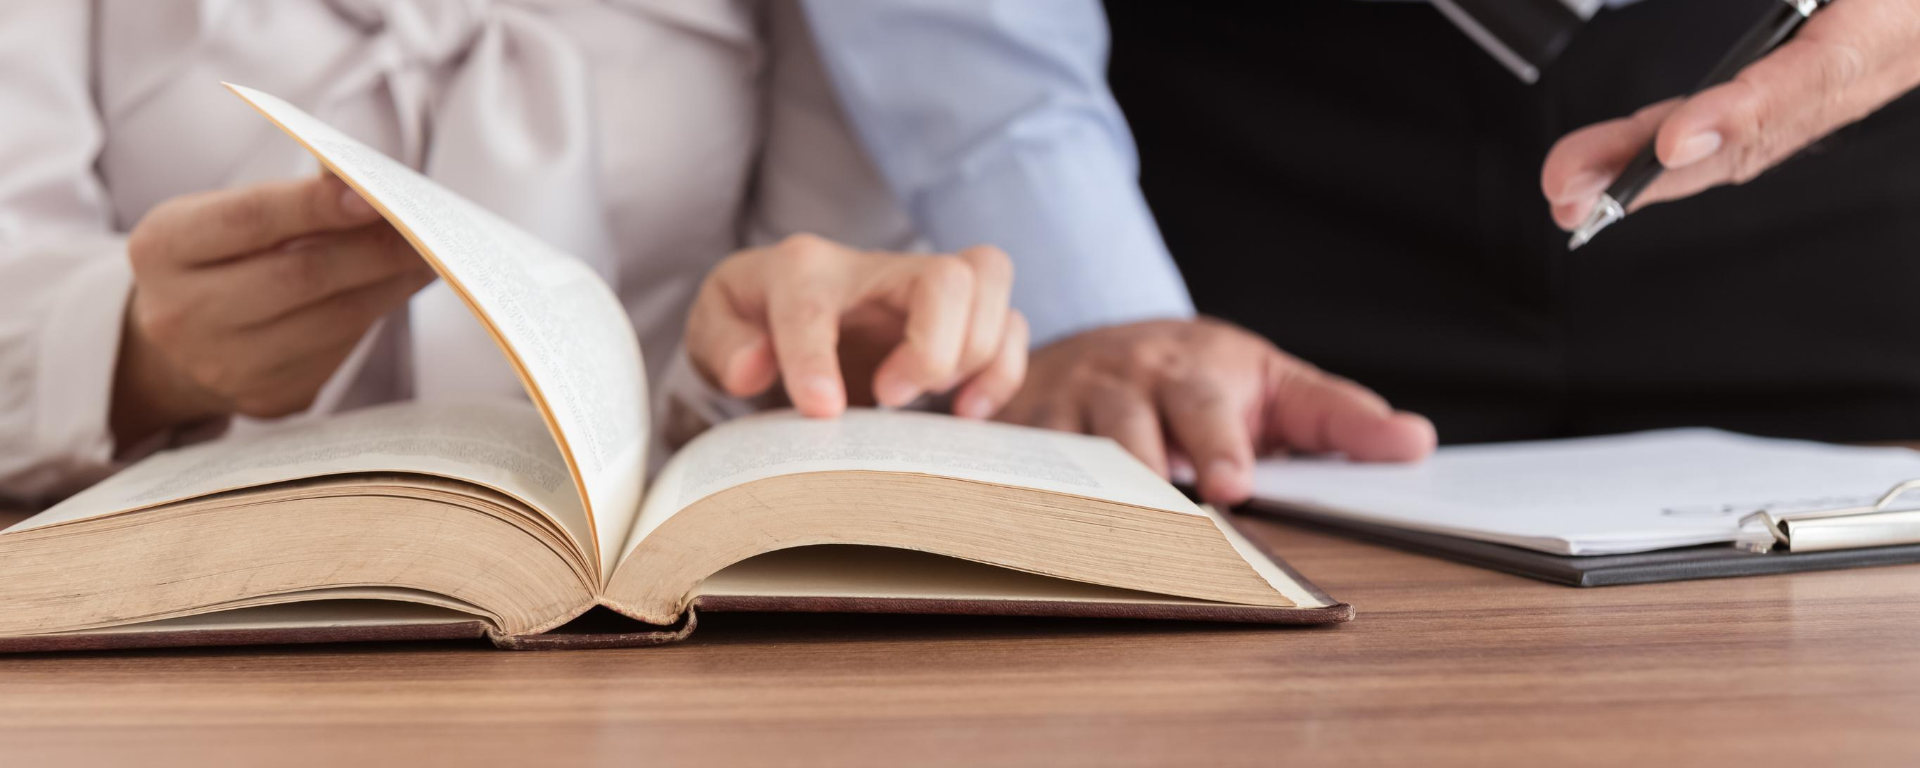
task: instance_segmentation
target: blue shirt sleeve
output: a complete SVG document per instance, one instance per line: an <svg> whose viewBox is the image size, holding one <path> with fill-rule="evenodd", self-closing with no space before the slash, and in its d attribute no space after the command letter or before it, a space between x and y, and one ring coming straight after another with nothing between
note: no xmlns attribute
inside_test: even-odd
<svg viewBox="0 0 1920 768"><path fill-rule="evenodd" d="M1108 41L1106 20L1097 0L803 0L822 58L847 114L885 179L925 237L943 251L986 242L1006 250L1017 268L1013 304L1028 316L1038 344L1094 327L1153 318L1191 316L1194 308L1137 184L1137 156L1128 128L1105 82Z"/></svg>

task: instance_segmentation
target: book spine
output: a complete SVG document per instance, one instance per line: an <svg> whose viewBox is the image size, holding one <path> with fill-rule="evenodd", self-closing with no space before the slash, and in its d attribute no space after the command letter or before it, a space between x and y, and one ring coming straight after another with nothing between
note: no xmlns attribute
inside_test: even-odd
<svg viewBox="0 0 1920 768"><path fill-rule="evenodd" d="M594 632L570 631L564 626L542 634L515 636L489 630L486 637L499 649L520 651L562 650L641 647L668 644L684 640L694 632L697 624L697 614L690 608L681 624L652 631L628 632Z"/></svg>

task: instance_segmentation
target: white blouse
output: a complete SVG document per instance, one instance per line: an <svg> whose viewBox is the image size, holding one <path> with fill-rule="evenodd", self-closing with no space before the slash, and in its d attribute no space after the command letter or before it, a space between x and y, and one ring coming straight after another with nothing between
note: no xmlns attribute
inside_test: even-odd
<svg viewBox="0 0 1920 768"><path fill-rule="evenodd" d="M587 261L613 284L636 326L656 385L678 345L690 299L709 266L748 241L805 229L874 247L900 245L911 235L844 126L796 10L787 3L709 0L60 0L0 3L0 497L44 503L112 472L116 449L106 424L114 368L131 280L123 236L152 206L175 195L317 173L313 158L219 85L227 80L273 92ZM519 384L485 333L446 287L436 283L372 330L303 417L394 399L519 391Z"/></svg>

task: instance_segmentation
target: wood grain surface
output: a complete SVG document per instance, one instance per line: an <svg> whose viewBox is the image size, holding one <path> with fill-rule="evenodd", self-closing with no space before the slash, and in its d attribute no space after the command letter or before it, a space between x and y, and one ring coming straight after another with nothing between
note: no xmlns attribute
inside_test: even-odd
<svg viewBox="0 0 1920 768"><path fill-rule="evenodd" d="M1582 590L1545 584L1277 525L1260 524L1257 531L1312 580L1360 610L1351 625L1321 629L999 619L715 615L684 645L613 651L510 653L475 645L309 647L0 657L0 766L413 765L493 766L868 765L1595 765L1920 766L1920 566Z"/></svg>

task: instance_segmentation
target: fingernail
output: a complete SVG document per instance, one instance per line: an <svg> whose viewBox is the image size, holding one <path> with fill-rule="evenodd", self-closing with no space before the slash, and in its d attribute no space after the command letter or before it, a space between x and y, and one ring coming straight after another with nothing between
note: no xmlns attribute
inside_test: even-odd
<svg viewBox="0 0 1920 768"><path fill-rule="evenodd" d="M341 192L340 203L341 210L348 216L354 218L361 218L369 216L376 212L373 206L351 188L346 188Z"/></svg>
<svg viewBox="0 0 1920 768"><path fill-rule="evenodd" d="M985 395L978 393L968 393L959 398L955 405L955 414L963 418L976 419L984 419L991 415L991 403Z"/></svg>
<svg viewBox="0 0 1920 768"><path fill-rule="evenodd" d="M875 382L874 396L880 405L888 407L898 407L906 405L919 395L919 388L904 379L888 377Z"/></svg>
<svg viewBox="0 0 1920 768"><path fill-rule="evenodd" d="M1688 138L1680 142L1672 156L1665 164L1668 169L1682 168L1699 162L1715 154L1722 147L1723 139L1718 132L1708 131Z"/></svg>
<svg viewBox="0 0 1920 768"><path fill-rule="evenodd" d="M1588 171L1577 175L1564 186L1559 194L1551 202L1558 204L1568 204L1596 198L1602 193L1610 182L1609 177L1596 172Z"/></svg>

